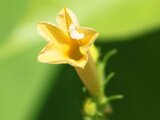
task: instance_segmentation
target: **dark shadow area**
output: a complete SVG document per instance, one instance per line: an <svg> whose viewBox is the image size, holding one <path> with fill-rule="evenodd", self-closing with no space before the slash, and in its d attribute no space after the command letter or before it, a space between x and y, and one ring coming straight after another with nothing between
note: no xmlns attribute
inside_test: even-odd
<svg viewBox="0 0 160 120"><path fill-rule="evenodd" d="M108 88L106 88L106 95L120 94L118 93L122 94L126 97L122 100L116 101L112 103L114 110L111 120L156 120L160 119L160 109L159 111L160 105L160 97L159 93L160 89L160 57L160 30L149 34L136 38L132 41L115 43L98 43L97 45L101 47L102 56L110 50L114 48L118 49L118 53L114 57L110 59L109 63L106 69L106 73L114 71L116 74L109 84ZM84 97L82 90L82 84L73 68L65 64L63 69L60 73L56 83L53 88L48 95L44 104L36 120L82 120L81 113L81 107L82 101Z"/></svg>
<svg viewBox="0 0 160 120"><path fill-rule="evenodd" d="M83 85L79 79L76 72L75 72L73 68L68 65L62 65L64 66L59 76L56 80L57 80L56 83L54 83L53 87L48 95L48 96L44 104L43 108L38 116L37 120L71 120L69 119L78 120L82 120L81 115L82 101L83 103L84 94L82 90L83 86ZM50 78L51 80L53 79L51 78Z"/></svg>
<svg viewBox="0 0 160 120"><path fill-rule="evenodd" d="M106 88L106 93L111 95L119 93L124 95L125 98L123 100L115 101L112 105L114 109L114 113L111 120L119 120L117 119L126 120L153 120L160 119L160 109L159 111L160 105L160 94L159 96L160 86L160 50L160 31L156 31L153 33L151 33L145 36L140 37L135 40L128 42L113 43L99 44L101 46L103 53L110 50L114 48L118 49L118 53L112 58L110 60L107 68L106 69L106 73L108 73L114 71L116 74L109 84L107 90Z"/></svg>

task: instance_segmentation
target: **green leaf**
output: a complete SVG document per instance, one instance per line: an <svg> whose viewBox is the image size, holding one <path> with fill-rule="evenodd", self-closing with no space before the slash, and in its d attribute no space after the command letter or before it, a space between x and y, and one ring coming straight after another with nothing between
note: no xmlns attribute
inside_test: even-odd
<svg viewBox="0 0 160 120"><path fill-rule="evenodd" d="M113 96L109 96L107 99L107 102L110 102L116 100L123 99L125 97L122 95L111 95Z"/></svg>
<svg viewBox="0 0 160 120"><path fill-rule="evenodd" d="M105 67L106 67L110 58L117 53L117 49L113 49L111 50L105 54L104 59L103 57L102 63L104 64L103 67ZM103 69L104 69L105 68L103 68Z"/></svg>
<svg viewBox="0 0 160 120"><path fill-rule="evenodd" d="M113 72L111 72L106 78L104 82L105 88L107 86L110 80L114 77L115 73Z"/></svg>
<svg viewBox="0 0 160 120"><path fill-rule="evenodd" d="M55 81L60 68L57 66L55 66L44 64L37 62L36 58L38 49L38 45L37 48L31 49L26 51L0 63L0 74L1 72L0 79L0 109L0 114L1 112L0 119L3 120L27 120L28 117L30 117L30 120L33 119L34 115L35 115L37 110L41 107L46 95L50 89L50 84L53 84ZM48 78L52 77L53 82Z"/></svg>

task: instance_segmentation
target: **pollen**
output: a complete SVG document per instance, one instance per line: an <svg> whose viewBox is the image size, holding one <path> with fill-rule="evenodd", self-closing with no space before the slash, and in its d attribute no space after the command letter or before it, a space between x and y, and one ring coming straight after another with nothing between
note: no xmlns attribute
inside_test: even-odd
<svg viewBox="0 0 160 120"><path fill-rule="evenodd" d="M69 30L70 36L72 39L79 40L84 38L84 33L79 33L76 28L72 23L69 27Z"/></svg>

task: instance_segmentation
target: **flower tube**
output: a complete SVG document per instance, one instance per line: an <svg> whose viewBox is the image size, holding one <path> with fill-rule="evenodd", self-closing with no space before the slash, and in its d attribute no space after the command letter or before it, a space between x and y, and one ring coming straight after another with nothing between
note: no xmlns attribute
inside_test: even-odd
<svg viewBox="0 0 160 120"><path fill-rule="evenodd" d="M74 13L68 8L64 7L58 14L56 19L58 24L59 25L55 25L48 22L40 22L38 25L38 31L42 37L46 40L48 44L42 49L37 59L41 62L53 64L69 64L74 67L78 74L81 79L92 96L97 96L102 93L101 87L101 83L99 81L98 75L95 62L94 62L90 53L89 49L93 44L98 35L98 33L93 29L86 27L80 27L77 19Z"/></svg>

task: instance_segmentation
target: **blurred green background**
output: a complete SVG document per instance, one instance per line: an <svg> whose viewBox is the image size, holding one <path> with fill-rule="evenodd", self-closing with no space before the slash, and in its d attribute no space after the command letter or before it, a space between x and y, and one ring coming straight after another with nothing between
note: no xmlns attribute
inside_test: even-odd
<svg viewBox="0 0 160 120"><path fill-rule="evenodd" d="M77 15L82 26L88 26L96 29L100 34L100 35L96 42L96 45L101 48L101 52L102 56L110 50L114 48L118 49L118 54L111 59L106 69L106 74L113 71L117 74L110 83L105 93L109 95L121 93L119 94L124 94L125 99L118 101L112 103L114 110L111 120L152 120L150 119L156 120L160 119L160 97L159 92L160 78L159 74L160 68L160 6L160 0L16 0L12 1L8 0L0 0L0 66L0 120L72 120L82 120L81 113L81 106L84 95L82 91L82 84L76 73L72 67L68 65L50 65L37 62L37 55L46 43L37 33L36 24L41 21L49 21L55 23L55 17L59 10L66 6L72 9Z"/></svg>

